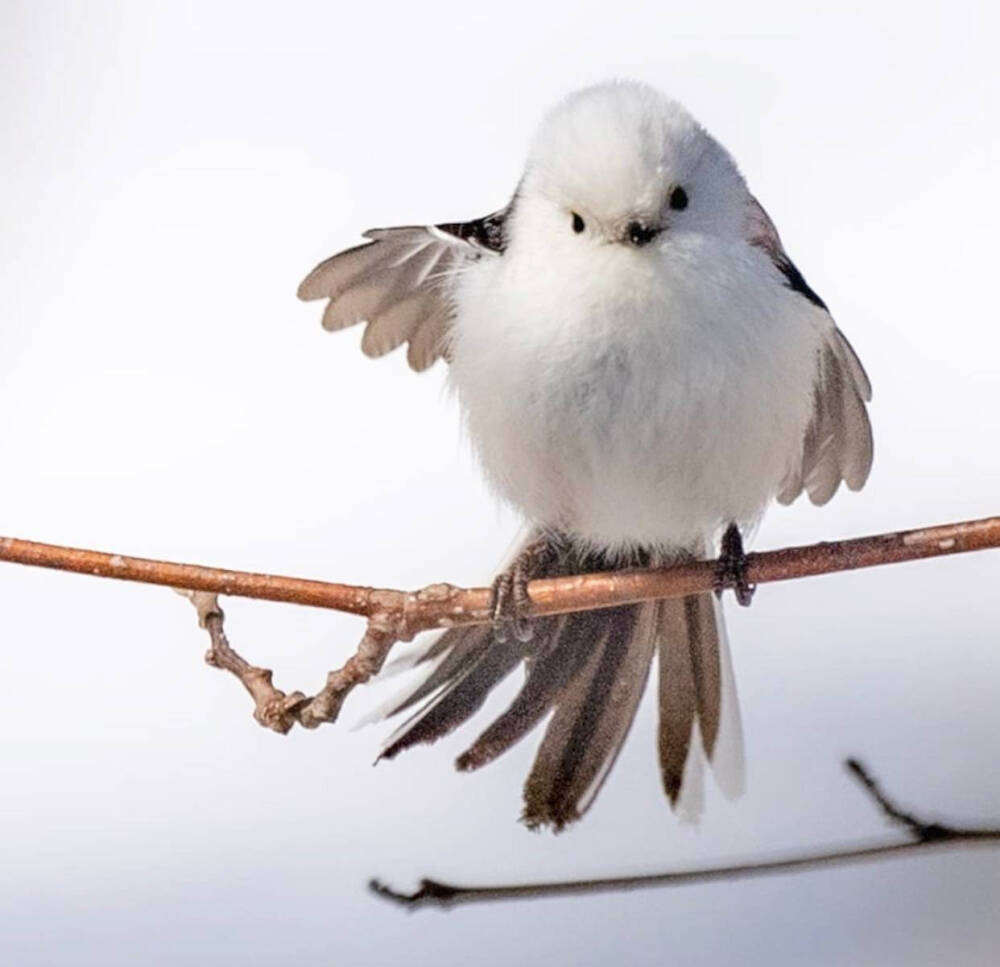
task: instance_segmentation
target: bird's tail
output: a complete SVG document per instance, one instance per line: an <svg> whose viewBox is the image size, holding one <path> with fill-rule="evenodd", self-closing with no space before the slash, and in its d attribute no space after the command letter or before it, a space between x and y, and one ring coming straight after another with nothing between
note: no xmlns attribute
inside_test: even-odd
<svg viewBox="0 0 1000 967"><path fill-rule="evenodd" d="M716 766L717 781L725 794L734 795L742 789L742 757L739 718L721 612L712 593L688 597L533 619L534 637L525 644L512 635L500 641L490 626L461 627L444 632L420 658L437 664L421 683L390 710L389 716L417 708L389 739L381 755L389 759L410 746L436 741L469 719L483 704L490 691L520 665L525 665L525 681L512 703L456 761L460 770L478 769L506 751L552 713L524 789L524 822L531 827L548 825L558 830L579 818L591 804L611 768L629 730L656 654L659 666L659 760L664 789L672 805L691 818L699 812L702 753ZM611 569L606 559L562 547L531 578Z"/></svg>

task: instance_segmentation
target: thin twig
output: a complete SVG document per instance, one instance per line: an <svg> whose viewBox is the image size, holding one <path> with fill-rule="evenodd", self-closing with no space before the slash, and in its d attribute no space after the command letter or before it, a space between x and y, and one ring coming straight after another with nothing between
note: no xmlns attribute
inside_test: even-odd
<svg viewBox="0 0 1000 967"><path fill-rule="evenodd" d="M845 764L852 776L857 779L876 802L889 820L907 828L912 836L921 843L948 838L953 831L937 823L927 823L911 813L905 812L891 800L861 762L853 758L846 760Z"/></svg>
<svg viewBox="0 0 1000 967"><path fill-rule="evenodd" d="M308 729L336 721L345 698L354 687L367 681L380 670L396 638L391 633L379 628L375 618L369 620L367 630L356 652L341 668L329 673L324 688L311 698L298 690L287 694L274 686L272 670L252 665L233 649L224 631L224 615L215 593L175 589L191 601L198 613L199 624L209 632L211 645L205 657L207 664L233 674L244 686L254 701L254 717L259 724L281 734L287 733L296 722Z"/></svg>
<svg viewBox="0 0 1000 967"><path fill-rule="evenodd" d="M354 655L339 669L329 672L324 688L297 712L297 719L305 728L314 728L322 724L336 721L344 701L353 688L370 680L381 668L391 648L397 640L392 633L378 629L375 619L369 619L366 631Z"/></svg>
<svg viewBox="0 0 1000 967"><path fill-rule="evenodd" d="M738 864L650 874L580 880L491 886L464 886L431 879L421 879L419 888L413 893L400 892L375 879L368 885L375 894L411 909L421 906L444 907L497 900L534 899L557 896L629 891L660 886L676 886L723 880L731 880L880 859L915 851L957 846L1000 846L1000 827L968 828L923 821L903 811L892 802L860 763L853 759L847 761L847 767L890 819L906 829L911 838L903 842L875 843Z"/></svg>

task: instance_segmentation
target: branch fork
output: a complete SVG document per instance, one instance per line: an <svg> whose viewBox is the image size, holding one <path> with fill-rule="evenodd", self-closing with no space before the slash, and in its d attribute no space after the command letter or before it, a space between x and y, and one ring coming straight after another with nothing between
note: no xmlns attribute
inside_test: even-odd
<svg viewBox="0 0 1000 967"><path fill-rule="evenodd" d="M422 906L448 907L478 902L626 891L661 886L678 886L701 882L738 879L846 864L898 855L908 852L951 846L1000 846L1000 827L975 828L928 821L904 810L891 800L864 765L854 758L844 763L849 772L872 798L890 822L904 829L908 835L905 840L850 847L823 852L806 853L734 865L718 866L641 875L582 880L502 885L467 886L426 878L422 879L417 890L411 893L401 892L376 879L370 881L369 888L375 895L410 909Z"/></svg>

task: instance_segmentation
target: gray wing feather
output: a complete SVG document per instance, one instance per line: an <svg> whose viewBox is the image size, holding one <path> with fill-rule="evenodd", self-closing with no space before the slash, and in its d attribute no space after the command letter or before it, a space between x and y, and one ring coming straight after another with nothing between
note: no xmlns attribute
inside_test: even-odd
<svg viewBox="0 0 1000 967"><path fill-rule="evenodd" d="M451 308L438 303L414 330L409 338L407 357L409 366L415 371L420 372L426 369L441 355L448 359L447 337L451 319Z"/></svg>
<svg viewBox="0 0 1000 967"><path fill-rule="evenodd" d="M866 375L851 347L839 330L832 326L818 355L812 416L804 437L801 461L785 478L777 499L784 504L791 503L804 489L813 504L823 505L833 496L842 480L853 490L859 490L867 480L873 460L873 438L865 404L871 397L871 389Z"/></svg>
<svg viewBox="0 0 1000 967"><path fill-rule="evenodd" d="M474 222L435 226L421 226L374 229L364 233L369 242L338 254L320 263L299 286L298 297L304 300L328 299L321 324L331 332L366 321L367 325L362 342L363 353L371 357L379 357L408 342L408 363L416 371L425 369L441 356L447 357L447 336L454 310L451 295L452 278L461 267L487 253L497 253L503 218L503 212Z"/></svg>
<svg viewBox="0 0 1000 967"><path fill-rule="evenodd" d="M751 199L747 217L747 238L750 243L766 252L791 289L798 292L826 315L828 324L817 360L813 412L804 437L800 464L790 469L776 497L781 504L791 503L804 489L814 504L823 505L834 495L842 479L851 490L859 490L867 480L873 460L872 432L865 405L871 398L871 385L861 363L847 339L834 324L823 302L807 284L785 252L775 226L763 208L755 199Z"/></svg>

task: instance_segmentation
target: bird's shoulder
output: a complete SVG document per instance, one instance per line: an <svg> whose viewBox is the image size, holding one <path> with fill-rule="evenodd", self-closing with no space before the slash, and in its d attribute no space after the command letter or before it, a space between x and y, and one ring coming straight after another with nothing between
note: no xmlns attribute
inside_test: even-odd
<svg viewBox="0 0 1000 967"><path fill-rule="evenodd" d="M746 239L750 245L765 253L773 265L783 277L785 285L820 309L827 310L827 305L806 281L803 275L792 261L785 251L776 227L764 208L754 197L750 195L745 216Z"/></svg>

